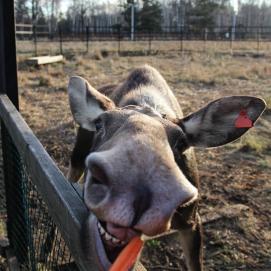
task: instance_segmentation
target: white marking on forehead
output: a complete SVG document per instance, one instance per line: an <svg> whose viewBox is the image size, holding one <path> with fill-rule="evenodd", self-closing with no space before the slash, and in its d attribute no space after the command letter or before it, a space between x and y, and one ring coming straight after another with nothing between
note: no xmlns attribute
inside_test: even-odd
<svg viewBox="0 0 271 271"><path fill-rule="evenodd" d="M162 118L162 114L156 110L157 109L150 106L150 105L144 102L143 104L139 106L135 105L129 105L125 106L120 110L126 109L130 110L134 110L141 113L147 113L143 110L147 110L149 111L153 114L158 116L158 117Z"/></svg>
<svg viewBox="0 0 271 271"><path fill-rule="evenodd" d="M166 115L174 117L176 116L175 112L172 110L171 106L168 105L168 97L166 97L152 85L148 85L143 88L140 86L137 88L127 93L122 99L119 105L122 106L127 107L125 106L130 106L127 102L129 103L130 99L134 101L140 106L151 108L154 114L160 117L165 113Z"/></svg>

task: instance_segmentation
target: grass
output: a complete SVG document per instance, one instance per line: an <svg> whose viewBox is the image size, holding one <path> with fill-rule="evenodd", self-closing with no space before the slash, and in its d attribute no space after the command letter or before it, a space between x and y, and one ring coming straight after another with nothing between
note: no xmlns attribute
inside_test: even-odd
<svg viewBox="0 0 271 271"><path fill-rule="evenodd" d="M6 225L4 220L0 220L0 235L1 237L6 236L7 232L6 229Z"/></svg>
<svg viewBox="0 0 271 271"><path fill-rule="evenodd" d="M154 248L160 246L161 242L159 240L153 239L152 240L148 240L146 243L147 246L151 248Z"/></svg>
<svg viewBox="0 0 271 271"><path fill-rule="evenodd" d="M262 159L259 161L258 162L259 167L264 170L270 170L271 168L271 159L270 157L266 157L268 158Z"/></svg>
<svg viewBox="0 0 271 271"><path fill-rule="evenodd" d="M267 106L266 112L271 113L271 95L269 96L265 96L264 98L266 102ZM271 89L270 92L271 94Z"/></svg>
<svg viewBox="0 0 271 271"><path fill-rule="evenodd" d="M130 70L145 63L149 64L157 68L167 81L177 97L185 115L193 112L212 100L223 96L240 95L256 96L265 98L269 109L263 115L254 128L249 133L236 143L221 148L197 151L197 156L201 181L201 195L206 199L201 201L200 212L207 214L224 204L242 203L248 206L253 214L252 218L244 216L244 220L224 219L205 225L205 241L206 246L205 263L207 270L236 270L240 268L244 270L269 270L266 252L270 246L270 235L268 231L271 206L269 193L271 184L270 167L271 162L270 141L271 117L271 65L269 57L234 56L230 54L228 43L215 43L207 42L206 53L203 49L203 44L195 42L184 42L185 51L183 55L179 50L179 42L154 43L152 47L156 50L160 50L157 55L118 56L116 42L106 43L92 43L88 54L83 53L85 49L83 44L64 44L65 62L47 66L42 66L37 69L24 65L27 54L19 55L20 108L24 117L63 172L67 170L69 157L74 141L76 127L72 119L68 104L66 86L71 75L80 75L88 79L91 85L97 88L102 85L118 83L126 77ZM167 247L162 247L158 240L152 240L147 242L150 248L155 248L147 261L157 265L160 259L166 256ZM233 49L255 52L256 43L235 43ZM147 43L134 43L135 50L148 51ZM122 43L122 49L132 50L132 43ZM264 43L266 56L271 52L270 43ZM181 253L178 247L174 245L173 252L181 259ZM51 45L47 44L48 50L52 46L51 52L57 52L57 44ZM168 256L171 262L177 263L176 257ZM255 230L263 234L254 236ZM106 50L107 54L102 54L102 50ZM160 254L154 255L158 249ZM211 241L215 242L212 246Z"/></svg>
<svg viewBox="0 0 271 271"><path fill-rule="evenodd" d="M257 42L234 42L232 49L230 46L230 42L226 41L220 41L216 42L210 41L205 42L203 41L183 41L183 51L188 53L193 52L201 52L213 56L216 54L233 54L244 55L249 54L257 56L258 53L270 54L271 42L262 42L260 45L260 49L258 52ZM142 55L149 55L149 40L145 41L138 41L134 42L128 41L121 41L120 46L121 52L125 53L129 52L137 56L139 52ZM165 53L172 52L176 53L181 51L181 45L180 41L152 41L151 44L152 53ZM91 41L89 44L89 52L100 52L104 58L103 52L110 53L117 53L119 44L118 41L104 41L106 42ZM38 44L38 55L55 54L59 54L59 42L52 42L40 41ZM86 43L79 41L73 41L71 42L63 42L63 48L64 54L68 52L77 53L86 53ZM17 41L17 49L18 53L28 55L33 55L34 49L33 41Z"/></svg>
<svg viewBox="0 0 271 271"><path fill-rule="evenodd" d="M39 81L38 85L42 87L50 87L48 86L52 85L51 77L43 75L39 77L38 80Z"/></svg>
<svg viewBox="0 0 271 271"><path fill-rule="evenodd" d="M246 135L245 135L242 137L240 142L241 148L242 151L247 152L253 151L257 153L258 154L262 153L268 150L270 150L270 140L259 135L255 135L250 133Z"/></svg>

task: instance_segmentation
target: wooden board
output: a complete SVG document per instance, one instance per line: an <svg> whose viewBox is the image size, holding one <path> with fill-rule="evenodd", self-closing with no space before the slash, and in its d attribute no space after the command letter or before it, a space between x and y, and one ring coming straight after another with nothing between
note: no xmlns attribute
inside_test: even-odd
<svg viewBox="0 0 271 271"><path fill-rule="evenodd" d="M59 62L63 61L64 59L63 55L58 55L54 56L42 56L29 58L27 61L29 64L38 65L48 64L52 63Z"/></svg>
<svg viewBox="0 0 271 271"><path fill-rule="evenodd" d="M31 24L16 24L16 27L31 28L34 26Z"/></svg>

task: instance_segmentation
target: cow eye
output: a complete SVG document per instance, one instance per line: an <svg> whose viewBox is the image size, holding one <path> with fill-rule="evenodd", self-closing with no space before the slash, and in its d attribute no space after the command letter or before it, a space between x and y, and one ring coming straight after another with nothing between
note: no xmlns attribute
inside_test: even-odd
<svg viewBox="0 0 271 271"><path fill-rule="evenodd" d="M97 121L96 119L94 123L95 125L96 131L102 130L101 129L103 125L102 124L102 120L101 119L97 119Z"/></svg>

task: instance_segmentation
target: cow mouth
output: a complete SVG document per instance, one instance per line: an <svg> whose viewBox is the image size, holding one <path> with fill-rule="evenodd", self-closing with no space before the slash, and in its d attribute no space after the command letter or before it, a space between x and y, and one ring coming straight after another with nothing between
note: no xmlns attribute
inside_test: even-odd
<svg viewBox="0 0 271 271"><path fill-rule="evenodd" d="M86 232L87 233L86 238L82 239L86 251L88 256L89 261L95 260L98 267L98 270L107 271L109 270L112 264L117 258L120 253L131 240L136 236L141 236L142 233L131 228L127 227L120 226L113 223L103 221L99 220L94 214L90 214L87 220L86 227L87 225ZM93 259L90 255L93 255Z"/></svg>
<svg viewBox="0 0 271 271"><path fill-rule="evenodd" d="M142 233L131 228L127 227L123 227L112 223L99 220L92 212L86 221L85 228L85 233L87 234L82 234L83 239L82 240L85 251L89 262L95 261L99 270L104 271L108 271L113 263L117 258L120 253L131 240L136 236L141 236Z"/></svg>
<svg viewBox="0 0 271 271"><path fill-rule="evenodd" d="M110 262L114 262L122 250L135 236L139 236L140 232L130 228L117 225L113 223L101 221L97 220L97 225L100 236L104 246L105 251Z"/></svg>

